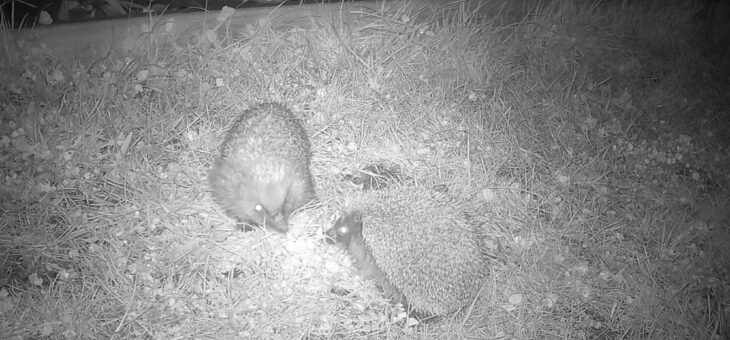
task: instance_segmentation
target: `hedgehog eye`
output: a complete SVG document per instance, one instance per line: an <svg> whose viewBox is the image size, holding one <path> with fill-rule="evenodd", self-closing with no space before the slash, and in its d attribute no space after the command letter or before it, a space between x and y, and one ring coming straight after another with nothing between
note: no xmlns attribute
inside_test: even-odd
<svg viewBox="0 0 730 340"><path fill-rule="evenodd" d="M338 231L342 235L346 235L348 232L348 227L346 226L341 226Z"/></svg>
<svg viewBox="0 0 730 340"><path fill-rule="evenodd" d="M254 208L255 211L259 212L263 211L263 206L260 204L256 204Z"/></svg>

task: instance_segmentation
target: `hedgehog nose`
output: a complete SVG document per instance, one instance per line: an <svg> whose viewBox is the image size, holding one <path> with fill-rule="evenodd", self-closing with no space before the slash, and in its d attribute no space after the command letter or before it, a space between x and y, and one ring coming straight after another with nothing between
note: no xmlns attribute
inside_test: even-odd
<svg viewBox="0 0 730 340"><path fill-rule="evenodd" d="M325 238L324 237L326 244L333 245L337 243L336 237L337 237L336 233L335 232L335 228L333 227L324 232Z"/></svg>
<svg viewBox="0 0 730 340"><path fill-rule="evenodd" d="M288 233L288 224L287 220L283 214L277 213L278 214L269 215L268 219L264 218L264 223L265 227L278 232L283 233Z"/></svg>

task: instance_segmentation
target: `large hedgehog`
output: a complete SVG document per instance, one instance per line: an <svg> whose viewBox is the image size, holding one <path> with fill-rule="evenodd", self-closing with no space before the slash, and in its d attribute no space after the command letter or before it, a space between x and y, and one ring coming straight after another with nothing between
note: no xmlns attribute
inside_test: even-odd
<svg viewBox="0 0 730 340"><path fill-rule="evenodd" d="M385 189L360 193L352 200L327 234L336 243L342 245L353 258L360 275L375 282L393 302L402 302L412 314L420 318L447 314L459 310L475 298L488 274L488 255L484 246L484 232L481 225L470 216L467 202L446 193L415 187L397 186Z"/></svg>
<svg viewBox="0 0 730 340"><path fill-rule="evenodd" d="M220 149L220 153L209 175L209 179L215 199L229 213L241 222L251 225L258 225L283 233L288 232L288 219L291 213L312 200L315 196L314 184L310 171L310 161L311 155L309 139L299 120L283 105L270 103L250 108L244 112L234 121Z"/></svg>

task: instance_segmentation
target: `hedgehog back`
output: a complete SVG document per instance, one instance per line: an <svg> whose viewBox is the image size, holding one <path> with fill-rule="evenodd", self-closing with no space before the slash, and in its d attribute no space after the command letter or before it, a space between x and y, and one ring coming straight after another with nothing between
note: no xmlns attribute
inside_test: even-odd
<svg viewBox="0 0 730 340"><path fill-rule="evenodd" d="M278 104L263 104L257 107L244 111L233 123L221 148L221 159L254 160L277 157L291 162L308 173L311 153L311 146L307 135L300 121L287 109L283 106ZM262 170L252 169L251 175L263 182L269 181L276 176L282 174L269 174Z"/></svg>

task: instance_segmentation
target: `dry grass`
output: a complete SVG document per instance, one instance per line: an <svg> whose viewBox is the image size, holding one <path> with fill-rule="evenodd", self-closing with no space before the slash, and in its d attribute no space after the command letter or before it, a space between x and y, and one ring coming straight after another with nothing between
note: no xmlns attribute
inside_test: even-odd
<svg viewBox="0 0 730 340"><path fill-rule="evenodd" d="M125 57L108 55L65 63L39 54L24 58L7 48L0 70L0 160L0 210L0 339L60 338L306 338L623 339L720 339L729 336L728 281L729 277L728 132L726 70L717 66L703 37L700 5L678 1L564 1L535 6L523 20L479 16L477 11L455 6L434 14L411 5L392 11L365 13L356 20L323 22L313 28L248 26L237 39L227 36L210 46L164 46ZM471 196L491 222L494 248L502 259L471 308L434 323L415 325L373 287L353 274L343 253L322 243L321 230L331 224L346 194L359 189L343 179L376 160L396 164L420 185L447 185L452 191ZM210 198L205 178L226 127L241 109L261 101L283 101L306 123L314 149L313 170L317 183L319 202L294 217L292 231L286 236L262 232L240 233Z"/></svg>

